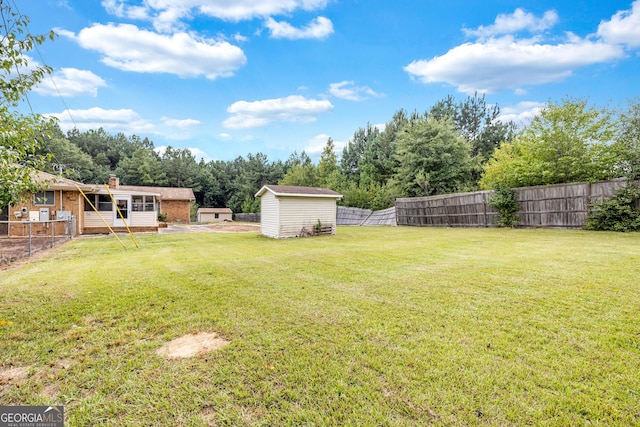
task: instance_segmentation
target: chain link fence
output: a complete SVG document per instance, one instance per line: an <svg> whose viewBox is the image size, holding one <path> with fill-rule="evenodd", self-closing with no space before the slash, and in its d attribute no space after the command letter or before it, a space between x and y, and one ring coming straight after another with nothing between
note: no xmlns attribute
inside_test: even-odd
<svg viewBox="0 0 640 427"><path fill-rule="evenodd" d="M76 219L74 215L68 219L64 219L45 221L0 221L0 265L10 263L31 256L37 252L68 241L75 237L76 231Z"/></svg>

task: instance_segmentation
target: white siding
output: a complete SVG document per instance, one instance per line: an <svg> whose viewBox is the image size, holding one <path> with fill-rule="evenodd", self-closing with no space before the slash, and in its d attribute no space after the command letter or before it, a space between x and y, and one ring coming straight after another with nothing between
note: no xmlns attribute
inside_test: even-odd
<svg viewBox="0 0 640 427"><path fill-rule="evenodd" d="M282 238L299 236L304 227L307 231L312 231L319 220L322 225L332 225L335 234L336 218L336 200L332 198L302 197L280 197L279 232L277 237Z"/></svg>
<svg viewBox="0 0 640 427"><path fill-rule="evenodd" d="M261 234L270 237L278 238L279 218L279 199L274 196L272 192L266 191L261 197Z"/></svg>
<svg viewBox="0 0 640 427"><path fill-rule="evenodd" d="M131 217L130 222L130 227L157 227L157 212L153 211L145 211L143 212L130 212Z"/></svg>
<svg viewBox="0 0 640 427"><path fill-rule="evenodd" d="M129 227L157 227L157 212L153 211L147 211L145 212L129 212L131 216ZM97 213L93 211L84 211L84 228L101 228L105 227L105 222L102 221ZM108 225L112 227L114 226L114 212L102 211L100 213Z"/></svg>
<svg viewBox="0 0 640 427"><path fill-rule="evenodd" d="M218 218L215 217L216 213L203 212L205 213L199 213L198 216L198 222L222 222L226 220L232 221L232 214L226 213L220 213L218 214Z"/></svg>
<svg viewBox="0 0 640 427"><path fill-rule="evenodd" d="M91 211L84 211L84 228L94 228L105 227L105 223L101 220L99 215L95 212ZM100 214L104 219L109 226L113 226L113 211L101 211Z"/></svg>

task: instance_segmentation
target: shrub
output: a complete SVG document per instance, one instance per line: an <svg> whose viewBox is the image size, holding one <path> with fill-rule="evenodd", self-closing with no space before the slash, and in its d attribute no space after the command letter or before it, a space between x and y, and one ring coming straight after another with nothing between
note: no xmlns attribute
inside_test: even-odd
<svg viewBox="0 0 640 427"><path fill-rule="evenodd" d="M637 203L640 199L640 188L637 184L629 182L626 186L619 189L613 197L600 201L589 204L589 214L587 219L586 228L592 230L602 230L623 232L634 231L640 231L640 210Z"/></svg>
<svg viewBox="0 0 640 427"><path fill-rule="evenodd" d="M519 221L519 217L517 213L520 207L516 197L516 193L507 186L503 185L497 185L488 202L497 212L498 216L497 225L500 227L515 227Z"/></svg>
<svg viewBox="0 0 640 427"><path fill-rule="evenodd" d="M166 222L168 217L168 215L167 213L163 213L159 212L158 215L158 221L162 222Z"/></svg>

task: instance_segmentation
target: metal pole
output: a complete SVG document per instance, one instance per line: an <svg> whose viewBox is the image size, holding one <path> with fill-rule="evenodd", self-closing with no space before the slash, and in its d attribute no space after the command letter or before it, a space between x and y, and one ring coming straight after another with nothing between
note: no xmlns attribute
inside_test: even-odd
<svg viewBox="0 0 640 427"><path fill-rule="evenodd" d="M51 228L51 246L53 249L55 242L55 230L56 222L52 221L50 222Z"/></svg>
<svg viewBox="0 0 640 427"><path fill-rule="evenodd" d="M30 258L32 251L32 223L30 220L28 223L28 255Z"/></svg>

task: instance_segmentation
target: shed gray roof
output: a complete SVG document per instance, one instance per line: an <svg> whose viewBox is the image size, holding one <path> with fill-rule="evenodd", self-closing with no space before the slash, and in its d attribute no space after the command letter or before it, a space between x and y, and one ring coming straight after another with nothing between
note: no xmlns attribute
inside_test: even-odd
<svg viewBox="0 0 640 427"><path fill-rule="evenodd" d="M334 199L342 198L342 195L332 190L324 188L297 186L267 185L265 185L256 193L255 197L261 197L264 193L268 191L279 197L307 197L330 198L336 198Z"/></svg>

